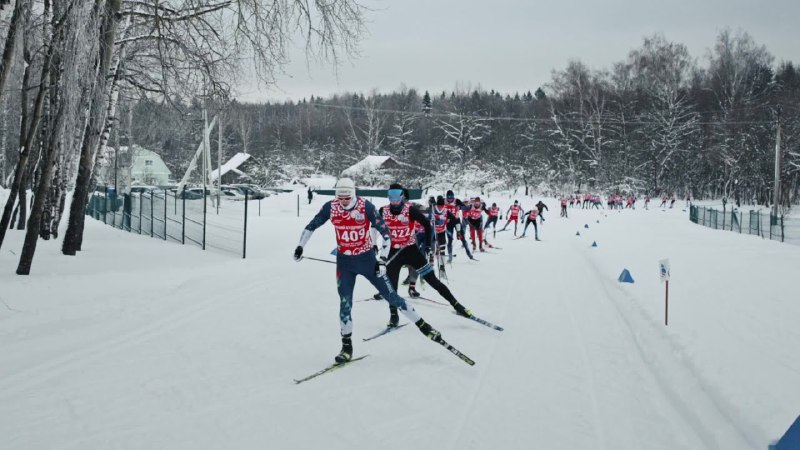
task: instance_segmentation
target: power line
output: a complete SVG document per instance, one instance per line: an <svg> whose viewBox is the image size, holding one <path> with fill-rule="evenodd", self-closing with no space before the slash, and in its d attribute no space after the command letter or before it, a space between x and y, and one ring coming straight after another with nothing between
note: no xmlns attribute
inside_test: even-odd
<svg viewBox="0 0 800 450"><path fill-rule="evenodd" d="M442 118L451 118L456 116L474 119L484 121L498 121L528 123L553 123L553 118L527 118L503 116L484 116L475 114L451 113L441 113L374 108L355 106L337 105L333 105L318 103L309 103L311 106L323 108L345 110L378 112L390 114L409 115L416 116ZM698 121L693 122L699 125L756 125L773 124L774 120L750 121ZM598 116L589 120L559 119L558 123L575 124L583 124L597 119L621 122L618 117L610 116ZM660 124L663 122L638 120L624 121L624 123L632 125L655 125ZM689 113L700 114L693 111Z"/></svg>

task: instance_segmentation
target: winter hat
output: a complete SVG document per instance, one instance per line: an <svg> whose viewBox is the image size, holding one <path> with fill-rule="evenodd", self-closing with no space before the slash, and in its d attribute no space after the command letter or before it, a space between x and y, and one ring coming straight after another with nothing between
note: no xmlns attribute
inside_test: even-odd
<svg viewBox="0 0 800 450"><path fill-rule="evenodd" d="M337 181L335 188L335 195L338 197L348 197L348 196L352 198L356 196L356 191L354 183L352 179L348 178L342 178Z"/></svg>
<svg viewBox="0 0 800 450"><path fill-rule="evenodd" d="M449 198L454 198L454 192L452 190L448 190L446 193L446 197Z"/></svg>
<svg viewBox="0 0 800 450"><path fill-rule="evenodd" d="M436 205L439 206L444 206L445 204L445 199L440 195L439 195L436 200Z"/></svg>

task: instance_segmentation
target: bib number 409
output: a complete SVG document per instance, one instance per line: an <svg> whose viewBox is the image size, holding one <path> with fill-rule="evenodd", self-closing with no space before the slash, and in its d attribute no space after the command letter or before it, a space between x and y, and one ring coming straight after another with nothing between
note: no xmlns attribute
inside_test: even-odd
<svg viewBox="0 0 800 450"><path fill-rule="evenodd" d="M356 231L355 230L349 231L343 230L339 235L339 239L343 242L348 242L357 241L365 237L365 229L360 230Z"/></svg>

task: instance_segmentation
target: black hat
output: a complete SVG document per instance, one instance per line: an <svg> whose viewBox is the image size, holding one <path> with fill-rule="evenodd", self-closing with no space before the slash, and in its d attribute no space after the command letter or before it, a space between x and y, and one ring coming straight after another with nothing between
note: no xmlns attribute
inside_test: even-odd
<svg viewBox="0 0 800 450"><path fill-rule="evenodd" d="M440 195L439 195L436 200L436 205L439 206L444 206L445 204L445 198Z"/></svg>
<svg viewBox="0 0 800 450"><path fill-rule="evenodd" d="M454 196L454 192L452 190L448 190L445 195L449 197Z"/></svg>
<svg viewBox="0 0 800 450"><path fill-rule="evenodd" d="M404 189L402 185L398 183L393 183L389 185L389 189Z"/></svg>

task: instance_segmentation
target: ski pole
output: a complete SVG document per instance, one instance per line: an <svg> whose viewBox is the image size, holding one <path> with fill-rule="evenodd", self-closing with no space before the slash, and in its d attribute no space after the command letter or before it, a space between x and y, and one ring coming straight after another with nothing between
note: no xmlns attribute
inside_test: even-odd
<svg viewBox="0 0 800 450"><path fill-rule="evenodd" d="M311 257L304 256L300 258L303 259L307 259L322 262L333 264L337 264L335 263L337 262L333 261Z"/></svg>

